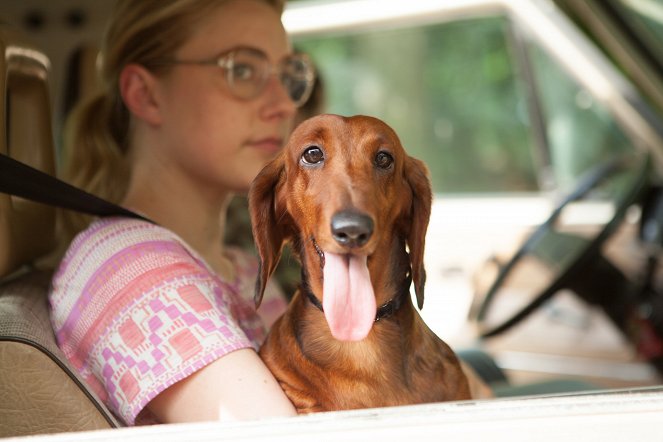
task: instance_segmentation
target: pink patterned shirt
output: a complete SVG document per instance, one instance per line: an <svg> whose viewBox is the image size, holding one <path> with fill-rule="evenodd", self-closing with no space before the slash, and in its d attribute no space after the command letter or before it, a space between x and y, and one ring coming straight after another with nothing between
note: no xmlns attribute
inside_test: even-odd
<svg viewBox="0 0 663 442"><path fill-rule="evenodd" d="M50 295L51 317L58 344L70 361L112 411L130 425L148 422L152 419L144 413L135 421L148 402L168 387L217 359L237 349L258 348L265 336L265 325L269 325L284 311L286 302L275 285L269 285L258 317L251 298L258 269L256 259L237 249L229 249L235 268L235 281L225 282L183 240L167 229L144 221L126 218L106 218L97 221L74 239L53 278Z"/></svg>

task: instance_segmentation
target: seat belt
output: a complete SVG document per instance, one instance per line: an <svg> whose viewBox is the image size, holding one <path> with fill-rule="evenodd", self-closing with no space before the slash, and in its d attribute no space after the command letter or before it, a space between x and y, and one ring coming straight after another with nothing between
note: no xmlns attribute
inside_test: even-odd
<svg viewBox="0 0 663 442"><path fill-rule="evenodd" d="M4 154L0 154L0 192L21 197L26 199L45 204L97 216L122 216L141 219L151 222L152 221L134 212L82 190L44 172L27 165Z"/></svg>

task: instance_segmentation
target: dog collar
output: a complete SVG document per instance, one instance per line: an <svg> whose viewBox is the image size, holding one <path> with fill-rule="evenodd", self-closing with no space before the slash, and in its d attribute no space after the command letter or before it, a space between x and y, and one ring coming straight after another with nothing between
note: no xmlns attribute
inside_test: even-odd
<svg viewBox="0 0 663 442"><path fill-rule="evenodd" d="M403 303L403 301L410 293L409 289L412 281L411 271L409 269L397 295L387 302L378 307L376 313L375 322L385 319L391 316L399 310ZM309 290L304 290L305 293L310 302L320 311L324 312L323 306L319 299Z"/></svg>

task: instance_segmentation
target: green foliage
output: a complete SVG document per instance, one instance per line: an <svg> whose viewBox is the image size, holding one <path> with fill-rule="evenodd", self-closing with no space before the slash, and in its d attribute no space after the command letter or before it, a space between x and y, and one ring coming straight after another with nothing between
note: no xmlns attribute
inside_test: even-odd
<svg viewBox="0 0 663 442"><path fill-rule="evenodd" d="M426 162L431 171L434 192L504 192L537 191L541 182L569 188L586 169L631 146L610 113L585 91L542 50L531 42L527 43L527 57L520 51L512 50L514 45L512 23L501 15L426 25L373 29L360 33L308 36L295 41L298 48L312 55L324 80L327 111L344 115L365 114L381 118L393 127L410 153ZM528 65L534 79L528 84L518 68ZM542 123L536 127L531 124L535 115L540 115Z"/></svg>
<svg viewBox="0 0 663 442"><path fill-rule="evenodd" d="M530 138L524 100L508 49L505 20L500 17L420 27L377 31L353 35L320 37L301 39L296 42L298 48L312 54L324 78L326 90L327 111L347 115L361 113L379 117L394 127L411 154L424 160L431 169L435 192L467 192L536 189L536 175L530 151Z"/></svg>

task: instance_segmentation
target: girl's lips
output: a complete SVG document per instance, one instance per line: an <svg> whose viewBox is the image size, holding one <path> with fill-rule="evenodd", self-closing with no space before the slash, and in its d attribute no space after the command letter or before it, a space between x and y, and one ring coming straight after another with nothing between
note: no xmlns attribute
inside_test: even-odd
<svg viewBox="0 0 663 442"><path fill-rule="evenodd" d="M271 153L277 153L282 149L283 145L283 141L281 138L269 137L250 141L249 144L250 145L261 150Z"/></svg>

